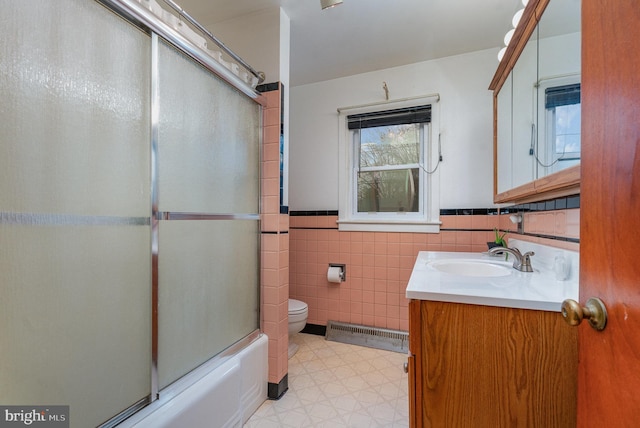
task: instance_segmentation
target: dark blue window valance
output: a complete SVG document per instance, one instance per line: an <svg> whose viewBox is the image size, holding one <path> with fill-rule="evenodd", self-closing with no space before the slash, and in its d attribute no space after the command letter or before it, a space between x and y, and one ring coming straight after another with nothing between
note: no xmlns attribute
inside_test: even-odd
<svg viewBox="0 0 640 428"><path fill-rule="evenodd" d="M383 126L389 126L416 123L427 123L431 121L431 105L411 107L398 109L357 114L347 116L348 130L369 128Z"/></svg>
<svg viewBox="0 0 640 428"><path fill-rule="evenodd" d="M545 91L545 108L548 109L560 106L580 104L581 100L581 86L579 83L573 84L547 88Z"/></svg>

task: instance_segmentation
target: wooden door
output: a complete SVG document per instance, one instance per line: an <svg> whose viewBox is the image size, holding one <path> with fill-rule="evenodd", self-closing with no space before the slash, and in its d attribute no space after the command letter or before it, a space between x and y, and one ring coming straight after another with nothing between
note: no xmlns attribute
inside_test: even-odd
<svg viewBox="0 0 640 428"><path fill-rule="evenodd" d="M640 0L582 0L583 47L582 52L582 143L580 300L583 305L589 297L595 296L603 299L608 311L608 325L604 331L598 333L583 322L579 327L578 412L578 427L635 427L640 425L640 145Z"/></svg>

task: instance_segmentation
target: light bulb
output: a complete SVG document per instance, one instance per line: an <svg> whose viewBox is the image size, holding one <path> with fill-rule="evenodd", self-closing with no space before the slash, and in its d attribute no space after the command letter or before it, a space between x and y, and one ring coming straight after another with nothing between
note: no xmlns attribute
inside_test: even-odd
<svg viewBox="0 0 640 428"><path fill-rule="evenodd" d="M525 9L519 9L514 15L512 20L512 24L514 28L516 28L519 22L522 17L524 10Z"/></svg>
<svg viewBox="0 0 640 428"><path fill-rule="evenodd" d="M504 38L504 42L505 46L508 46L512 38L515 31L515 29L510 29L506 34Z"/></svg>
<svg viewBox="0 0 640 428"><path fill-rule="evenodd" d="M505 47L503 47L498 53L497 57L499 62L500 61L501 61L505 53L507 48Z"/></svg>
<svg viewBox="0 0 640 428"><path fill-rule="evenodd" d="M336 6L342 4L343 0L321 0L321 6L322 10L323 10L335 7Z"/></svg>

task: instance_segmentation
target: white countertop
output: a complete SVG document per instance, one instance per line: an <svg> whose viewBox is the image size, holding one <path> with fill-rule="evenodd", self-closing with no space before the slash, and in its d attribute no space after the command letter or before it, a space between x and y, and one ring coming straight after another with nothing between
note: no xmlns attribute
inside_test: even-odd
<svg viewBox="0 0 640 428"><path fill-rule="evenodd" d="M419 252L406 290L406 297L410 299L426 300L505 307L552 311L559 312L562 301L568 298L578 300L577 257L564 250L548 250L537 248L536 254L530 259L535 272L530 273L520 272L512 268L513 256L509 254L509 261L504 261L504 255L499 257L491 256L486 253L445 252L435 252L423 251ZM486 262L507 267L511 270L505 276L485 277L464 276L456 273L447 273L436 269L432 262L439 263L444 260L461 260ZM573 265L574 271L567 280L558 280L548 257L563 254ZM523 252L531 249L520 248ZM541 258L536 259L541 252Z"/></svg>

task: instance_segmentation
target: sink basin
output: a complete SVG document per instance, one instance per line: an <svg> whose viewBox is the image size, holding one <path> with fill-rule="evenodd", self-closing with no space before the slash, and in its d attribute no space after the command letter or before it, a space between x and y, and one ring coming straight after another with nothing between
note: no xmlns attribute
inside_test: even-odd
<svg viewBox="0 0 640 428"><path fill-rule="evenodd" d="M470 277L496 277L507 276L511 274L513 269L509 265L509 267L490 262L477 260L468 260L453 259L449 260L438 260L430 262L428 265L441 272Z"/></svg>
<svg viewBox="0 0 640 428"><path fill-rule="evenodd" d="M570 279L560 282L556 279L554 263L559 251L574 267L579 265L579 253L513 239L510 244L527 251L535 251L538 259L534 260L534 273L522 273L513 268L513 256L506 260L504 256L493 257L485 253L475 252L463 252L419 251L405 293L406 299L444 302L539 310L559 313L562 302L566 299L576 299L579 294L579 285L578 272L572 271Z"/></svg>

